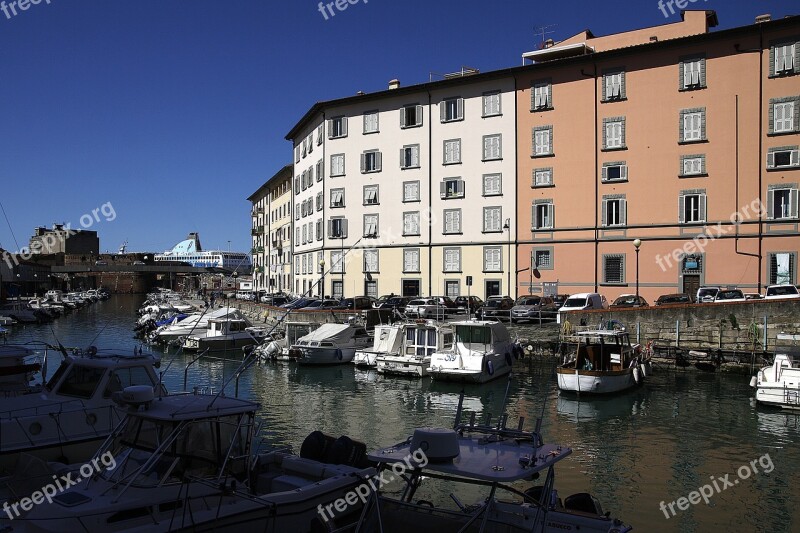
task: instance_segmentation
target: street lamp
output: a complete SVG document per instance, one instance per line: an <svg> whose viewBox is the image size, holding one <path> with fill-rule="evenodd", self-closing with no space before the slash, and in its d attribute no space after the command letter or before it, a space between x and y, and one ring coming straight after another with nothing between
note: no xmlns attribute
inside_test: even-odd
<svg viewBox="0 0 800 533"><path fill-rule="evenodd" d="M321 273L322 273L320 285L320 298L324 298L324 290L325 286L324 282L325 274L325 260L323 259L322 258L319 262Z"/></svg>
<svg viewBox="0 0 800 533"><path fill-rule="evenodd" d="M636 301L635 305L639 307L639 252L642 241L638 238L633 241L633 245L635 249L636 255Z"/></svg>
<svg viewBox="0 0 800 533"><path fill-rule="evenodd" d="M507 218L502 229L508 232L508 264L507 279L508 277L507 285L507 289L510 296L511 292L511 247L510 224L510 218Z"/></svg>

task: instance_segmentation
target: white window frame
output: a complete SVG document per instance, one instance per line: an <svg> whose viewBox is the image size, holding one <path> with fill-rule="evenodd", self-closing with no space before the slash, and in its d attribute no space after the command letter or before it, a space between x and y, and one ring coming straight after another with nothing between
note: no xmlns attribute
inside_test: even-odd
<svg viewBox="0 0 800 533"><path fill-rule="evenodd" d="M338 239L347 238L347 232L348 226L347 219L343 217L332 217L329 221L329 238ZM334 231L336 226L339 226L339 232Z"/></svg>
<svg viewBox="0 0 800 533"><path fill-rule="evenodd" d="M773 104L773 133L790 133L795 131L794 125L797 102L793 100L786 102L778 102Z"/></svg>
<svg viewBox="0 0 800 533"><path fill-rule="evenodd" d="M330 177L334 177L345 176L345 166L346 158L344 153L338 154L331 154L330 171Z"/></svg>
<svg viewBox="0 0 800 533"><path fill-rule="evenodd" d="M420 144L415 144L413 145L407 145L402 148L400 152L400 168L405 169L420 168Z"/></svg>
<svg viewBox="0 0 800 533"><path fill-rule="evenodd" d="M707 222L707 193L701 190L699 191L682 191L679 200L679 222L683 224L701 224ZM692 217L687 217L687 213L691 213ZM692 207L690 211L688 209Z"/></svg>
<svg viewBox="0 0 800 533"><path fill-rule="evenodd" d="M543 127L533 127L533 157L541 157L553 155L553 130L552 126L547 126Z"/></svg>
<svg viewBox="0 0 800 533"><path fill-rule="evenodd" d="M774 57L772 66L775 75L793 73L795 69L794 60L795 62L795 51L796 43L783 43L785 44L775 45L773 52Z"/></svg>
<svg viewBox="0 0 800 533"><path fill-rule="evenodd" d="M370 205L380 205L379 196L379 185L375 184L376 185L365 185L363 188L363 205L367 206Z"/></svg>
<svg viewBox="0 0 800 533"><path fill-rule="evenodd" d="M348 133L348 117L344 116L339 116L337 117L332 117L329 121L329 140L343 138L347 137Z"/></svg>
<svg viewBox="0 0 800 533"><path fill-rule="evenodd" d="M683 143L700 142L706 140L704 135L706 115L705 110L685 110L681 112L682 132L682 136L680 140Z"/></svg>
<svg viewBox="0 0 800 533"><path fill-rule="evenodd" d="M502 115L502 110L501 91L491 91L489 92L483 93L482 102L482 108L483 112L482 117L484 118Z"/></svg>
<svg viewBox="0 0 800 533"><path fill-rule="evenodd" d="M345 198L345 188L331 188L330 191L330 200L329 207L338 209L346 207Z"/></svg>
<svg viewBox="0 0 800 533"><path fill-rule="evenodd" d="M482 175L482 194L484 197L497 196L502 196L502 173L492 173Z"/></svg>
<svg viewBox="0 0 800 533"><path fill-rule="evenodd" d="M464 119L464 99L460 97L444 98L440 103L440 119L441 123L444 123L460 121Z"/></svg>
<svg viewBox="0 0 800 533"><path fill-rule="evenodd" d="M363 217L363 228L364 226L363 236L367 238L376 238L379 234L379 214L365 214Z"/></svg>
<svg viewBox="0 0 800 533"><path fill-rule="evenodd" d="M553 167L548 167L546 168L534 168L532 172L532 187L548 187L553 185Z"/></svg>
<svg viewBox="0 0 800 533"><path fill-rule="evenodd" d="M363 249L363 273L380 273L379 260L379 250L375 249Z"/></svg>
<svg viewBox="0 0 800 533"><path fill-rule="evenodd" d="M421 197L420 186L420 181L416 180L411 181L407 181L403 182L403 203L412 202L419 202ZM410 186L414 186L416 190L416 197L412 198L408 196Z"/></svg>
<svg viewBox="0 0 800 533"><path fill-rule="evenodd" d="M532 86L531 111L537 111L552 109L552 83L543 81L541 82L535 82Z"/></svg>
<svg viewBox="0 0 800 533"><path fill-rule="evenodd" d="M702 88L702 78L703 58L696 58L683 61L683 88L687 89Z"/></svg>
<svg viewBox="0 0 800 533"><path fill-rule="evenodd" d="M446 178L440 183L440 199L448 199L465 198L465 183L463 179L459 177L452 177Z"/></svg>
<svg viewBox="0 0 800 533"><path fill-rule="evenodd" d="M603 81L605 92L605 102L620 100L624 99L624 71L615 71L613 72L609 72L603 75Z"/></svg>
<svg viewBox="0 0 800 533"><path fill-rule="evenodd" d="M461 138L456 139L448 139L443 141L443 165L457 164L461 164Z"/></svg>
<svg viewBox="0 0 800 533"><path fill-rule="evenodd" d="M420 211L414 211L412 212L403 212L403 236L417 236L421 235L420 220Z"/></svg>
<svg viewBox="0 0 800 533"><path fill-rule="evenodd" d="M403 250L403 273L416 273L420 272L420 248L407 248Z"/></svg>
<svg viewBox="0 0 800 533"><path fill-rule="evenodd" d="M458 273L462 271L461 260L461 247L445 247L443 250L443 273Z"/></svg>
<svg viewBox="0 0 800 533"><path fill-rule="evenodd" d="M341 259L346 256L344 256L342 250L332 250L330 253L330 273L335 274L340 274L344 273L345 267L345 262Z"/></svg>
<svg viewBox="0 0 800 533"><path fill-rule="evenodd" d="M499 233L503 231L502 206L488 206L483 208L483 233Z"/></svg>
<svg viewBox="0 0 800 533"><path fill-rule="evenodd" d="M619 227L626 226L627 210L627 203L625 198L602 198L602 227Z"/></svg>
<svg viewBox="0 0 800 533"><path fill-rule="evenodd" d="M415 104L402 106L404 107L400 109L400 123L401 129L405 129L417 127L421 127L423 124L423 106ZM412 107L415 111L415 123L411 124L408 123L408 112Z"/></svg>
<svg viewBox="0 0 800 533"><path fill-rule="evenodd" d="M462 234L462 209L445 209L443 212L443 234Z"/></svg>
<svg viewBox="0 0 800 533"><path fill-rule="evenodd" d="M376 133L379 133L379 114L378 110L373 110L371 111L367 111L363 113L363 133L364 135Z"/></svg>
<svg viewBox="0 0 800 533"><path fill-rule="evenodd" d="M683 156L681 160L681 176L697 176L705 174L705 159L703 155L690 155L686 156Z"/></svg>
<svg viewBox="0 0 800 533"><path fill-rule="evenodd" d="M502 134L494 134L483 136L483 161L500 160L502 159Z"/></svg>
<svg viewBox="0 0 800 533"><path fill-rule="evenodd" d="M380 151L376 149L364 151L361 155L361 173L363 174L380 172L382 168L382 155Z"/></svg>
<svg viewBox="0 0 800 533"><path fill-rule="evenodd" d="M628 180L628 166L622 161L618 162L604 163L601 175L601 180L604 182L623 182ZM619 168L619 178L613 178L609 177L610 173L610 169L614 169Z"/></svg>
<svg viewBox="0 0 800 533"><path fill-rule="evenodd" d="M798 188L791 186L782 186L780 187L773 187L768 190L768 197L767 201L768 207L767 220L790 220L798 218ZM779 193L783 196L785 194L787 202L781 202L779 216L774 216L779 212L779 208L776 195Z"/></svg>
<svg viewBox="0 0 800 533"><path fill-rule="evenodd" d="M625 118L610 120L604 120L604 140L605 144L604 149L608 150L621 149L625 148Z"/></svg>
<svg viewBox="0 0 800 533"><path fill-rule="evenodd" d="M502 246L484 246L483 251L483 272L502 272L503 270Z"/></svg>
<svg viewBox="0 0 800 533"><path fill-rule="evenodd" d="M549 230L554 228L554 204L552 200L537 202L532 205L532 228L534 231Z"/></svg>

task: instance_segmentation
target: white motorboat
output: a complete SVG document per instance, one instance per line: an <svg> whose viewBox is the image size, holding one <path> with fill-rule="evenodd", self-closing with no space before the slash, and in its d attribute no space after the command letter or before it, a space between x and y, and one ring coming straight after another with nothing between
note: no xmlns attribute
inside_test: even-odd
<svg viewBox="0 0 800 533"><path fill-rule="evenodd" d="M346 364L352 362L356 351L372 345L372 338L364 327L348 324L325 323L310 333L300 338L290 349L289 356L294 358L298 363L308 365Z"/></svg>
<svg viewBox="0 0 800 533"><path fill-rule="evenodd" d="M0 472L9 470L15 463L20 452L30 453L46 461L77 462L88 458L125 415L112 403L112 393L131 385L144 385L157 388L159 396L166 393L153 368L160 364L160 357L135 351L129 355L113 351L99 351L92 346L84 353L64 355L60 365L39 394L27 394L3 399L0 409Z"/></svg>
<svg viewBox="0 0 800 533"><path fill-rule="evenodd" d="M559 390L583 394L612 394L632 388L642 383L649 368L649 361L642 357L640 347L631 345L628 331L611 329L612 330L589 330L576 333L578 341L575 353L569 355L564 362L556 368L557 382Z"/></svg>
<svg viewBox="0 0 800 533"><path fill-rule="evenodd" d="M523 353L521 346L511 340L508 330L501 322L493 321L466 320L450 323L454 330L454 338L452 346L448 349L438 350L431 355L431 363L428 372L434 380L483 383L496 379L511 372L513 360L522 357Z"/></svg>
<svg viewBox="0 0 800 533"><path fill-rule="evenodd" d="M756 389L756 401L762 404L776 406L788 409L800 409L800 335L784 334L778 334L773 365L761 368L751 379L750 385Z"/></svg>
<svg viewBox="0 0 800 533"><path fill-rule="evenodd" d="M216 319L233 319L242 318L241 312L235 308L229 308L225 307L200 313L196 313L189 316L179 322L163 326L151 333L150 338L156 342L165 344L183 337L187 337L193 334L198 334L209 328L210 321Z"/></svg>
<svg viewBox="0 0 800 533"><path fill-rule="evenodd" d="M190 352L195 351L234 351L246 346L257 346L264 337L251 328L250 322L242 318L231 319L223 318L221 319L213 319L208 322L208 328L186 338L183 344L183 349Z"/></svg>
<svg viewBox="0 0 800 533"><path fill-rule="evenodd" d="M268 339L255 350L256 355L262 360L283 361L289 361L294 359L289 357L289 349L302 337L307 335L318 328L321 324L306 322L288 321L275 327L271 334L271 338ZM265 332L270 333L271 329Z"/></svg>
<svg viewBox="0 0 800 533"><path fill-rule="evenodd" d="M45 501L10 521L4 512L0 522L16 532L46 532L83 531L159 533L177 531L239 533L252 530L273 533L326 530L326 525L347 526L358 520L362 507L358 500L344 511L336 510L336 518L323 517L319 510L347 497L376 473L374 469L345 463L330 464L281 451L259 454L255 450L259 404L241 399L202 395L176 395L154 400L152 393L132 386L121 394L119 400L129 405L126 419L97 451L90 465L97 465L91 473L77 472L72 475L73 484L52 497L52 504ZM26 495L40 486L54 483L49 475L39 480L26 479L22 472L8 483L15 494Z"/></svg>
<svg viewBox="0 0 800 533"><path fill-rule="evenodd" d="M34 351L24 346L12 345L0 345L0 398L7 398L40 391L42 387L34 382L41 369L41 364L33 359L35 355ZM0 336L3 330L0 327Z"/></svg>
<svg viewBox="0 0 800 533"><path fill-rule="evenodd" d="M576 493L561 500L555 487L555 466L573 452L569 447L544 443L540 433L541 418L532 432L523 431L523 420L511 427L506 426L507 415L502 415L497 423L475 424L475 414L465 423L461 421L460 403L454 428L418 428L406 440L370 453L369 459L378 463L378 473L391 480L385 492L372 493L365 512L356 529L362 531L434 533L461 531L483 531L515 533L553 533L566 531L627 533L631 527L603 512L600 502L589 493ZM520 490L518 483L542 478L543 483Z"/></svg>
<svg viewBox="0 0 800 533"><path fill-rule="evenodd" d="M354 362L358 360L361 353L363 358L373 358L379 374L415 377L424 377L428 375L432 354L438 350L452 349L453 340L453 328L448 325L441 325L432 320L426 321L421 320L387 326L376 326L374 346L371 350L356 353Z"/></svg>

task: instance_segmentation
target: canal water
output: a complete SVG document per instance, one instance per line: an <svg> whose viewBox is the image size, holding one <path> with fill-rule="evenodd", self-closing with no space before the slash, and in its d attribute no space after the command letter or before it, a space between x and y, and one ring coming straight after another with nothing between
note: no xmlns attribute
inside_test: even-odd
<svg viewBox="0 0 800 533"><path fill-rule="evenodd" d="M573 454L556 469L556 486L562 498L577 492L590 492L602 501L603 509L635 526L635 531L709 532L714 531L800 531L800 484L795 482L800 474L800 418L792 413L755 407L748 376L657 369L641 388L613 399L593 400L558 395L553 363L528 358L514 367L505 408L510 421L525 417L526 429L532 429L537 417L542 416L544 440L573 448ZM261 402L264 445L291 445L297 451L305 436L316 428L336 437L346 435L366 443L370 449L404 440L418 426L451 426L462 385L388 378L347 366L311 368L276 362L254 367L240 377L240 396ZM137 346L131 332L142 297L124 295L76 311L48 325L14 326L7 342L59 341L66 347L115 348L127 353ZM495 419L502 413L507 383L506 379L480 386L466 386L464 408ZM235 361L201 360L189 369L187 387L219 387L238 369ZM183 390L184 371L190 356L163 354L164 383L171 391ZM705 485L709 503L692 504L687 499ZM233 395L233 383L225 391Z"/></svg>

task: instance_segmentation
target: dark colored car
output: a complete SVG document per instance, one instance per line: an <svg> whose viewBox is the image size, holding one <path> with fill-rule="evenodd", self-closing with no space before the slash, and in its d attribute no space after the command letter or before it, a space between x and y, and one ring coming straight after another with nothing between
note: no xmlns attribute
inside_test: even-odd
<svg viewBox="0 0 800 533"><path fill-rule="evenodd" d="M564 304L570 296L569 294L560 294L550 297L549 303L542 303L541 308L543 318L556 318L559 310Z"/></svg>
<svg viewBox="0 0 800 533"><path fill-rule="evenodd" d="M370 297L366 296L358 296L360 297L348 298L342 299L341 306L343 309L354 310L365 310L373 308L374 299Z"/></svg>
<svg viewBox="0 0 800 533"><path fill-rule="evenodd" d="M384 303L389 299L395 297L395 296L396 295L393 294L389 295L385 295L381 296L375 300L373 302L373 308L378 309Z"/></svg>
<svg viewBox="0 0 800 533"><path fill-rule="evenodd" d="M447 296L431 296L430 298L435 300L441 306L447 308L448 312L454 312L457 310L457 306L454 301L454 300Z"/></svg>
<svg viewBox="0 0 800 533"><path fill-rule="evenodd" d="M506 319L510 318L511 309L514 307L514 300L507 296L490 296L485 302L483 306L476 310L476 317L482 319Z"/></svg>
<svg viewBox="0 0 800 533"><path fill-rule="evenodd" d="M615 300L609 307L611 309L625 308L642 307L648 307L649 305L647 301L643 297L634 295L626 294L628 295L622 295Z"/></svg>
<svg viewBox="0 0 800 533"><path fill-rule="evenodd" d="M259 301L266 304L271 306L278 307L282 306L288 303L288 298L284 295L271 295L267 294L260 297Z"/></svg>
<svg viewBox="0 0 800 533"><path fill-rule="evenodd" d="M378 308L381 309L395 309L401 312L404 311L409 301L415 298L399 296L388 298L388 299L381 304Z"/></svg>
<svg viewBox="0 0 800 533"><path fill-rule="evenodd" d="M655 306L667 305L680 304L688 304L692 303L690 295L685 293L680 293L678 294L673 294L661 295L654 303Z"/></svg>
<svg viewBox="0 0 800 533"><path fill-rule="evenodd" d="M471 313L484 304L483 300L477 296L458 296L454 301L456 307L459 312L468 312L468 308Z"/></svg>
<svg viewBox="0 0 800 533"><path fill-rule="evenodd" d="M306 298L298 298L281 306L282 308L291 309L299 309L305 307L313 302L316 299Z"/></svg>
<svg viewBox="0 0 800 533"><path fill-rule="evenodd" d="M544 306L552 305L553 301L551 297L542 297L535 295L519 297L511 311L511 323L517 322L538 320L540 310L544 310ZM542 313L542 318L553 318L556 314L552 312L546 316Z"/></svg>

